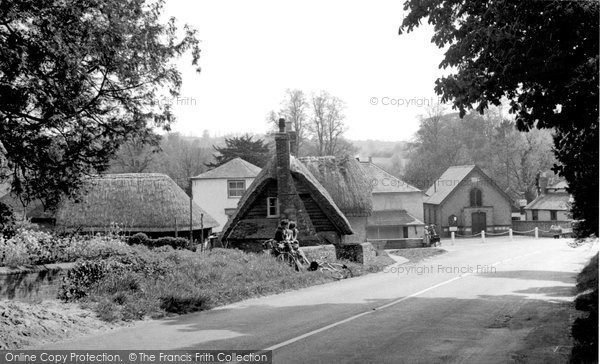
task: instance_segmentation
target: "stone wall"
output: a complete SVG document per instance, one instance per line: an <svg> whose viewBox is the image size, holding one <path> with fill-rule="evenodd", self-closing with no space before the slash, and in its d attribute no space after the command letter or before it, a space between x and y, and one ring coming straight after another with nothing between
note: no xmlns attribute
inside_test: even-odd
<svg viewBox="0 0 600 364"><path fill-rule="evenodd" d="M44 299L56 299L62 276L65 272L73 267L75 263L60 263L37 266L29 268L22 267L14 268L0 267L0 299L5 299L29 301Z"/></svg>
<svg viewBox="0 0 600 364"><path fill-rule="evenodd" d="M336 258L336 249L334 245L321 245L317 246L309 246L299 247L306 256L309 261L315 261L323 257L324 258L332 263Z"/></svg>
<svg viewBox="0 0 600 364"><path fill-rule="evenodd" d="M375 260L376 254L376 250L371 243L363 243L343 244L337 247L336 254L336 259L343 259L363 264L371 264Z"/></svg>

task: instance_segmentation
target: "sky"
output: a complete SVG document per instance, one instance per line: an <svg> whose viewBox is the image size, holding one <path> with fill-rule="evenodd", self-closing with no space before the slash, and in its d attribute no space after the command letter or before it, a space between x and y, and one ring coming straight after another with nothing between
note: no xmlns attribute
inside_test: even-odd
<svg viewBox="0 0 600 364"><path fill-rule="evenodd" d="M399 35L398 30L403 18L402 0L350 1L326 0L285 1L267 0L242 1L238 0L166 0L165 16L174 16L181 27L185 23L197 28L201 46L200 73L196 73L189 55L176 61L184 82L179 99L162 100L171 104L178 121L171 128L186 135L200 135L207 129L213 137L233 133L265 133L269 128L266 118L270 110L278 110L286 89L301 89L308 95L324 90L344 101L347 130L345 136L350 139L399 140L409 140L418 129L419 116L426 113L426 106L438 101L433 89L435 80L448 72L438 68L444 53L430 42L434 29L425 23L413 33Z"/></svg>

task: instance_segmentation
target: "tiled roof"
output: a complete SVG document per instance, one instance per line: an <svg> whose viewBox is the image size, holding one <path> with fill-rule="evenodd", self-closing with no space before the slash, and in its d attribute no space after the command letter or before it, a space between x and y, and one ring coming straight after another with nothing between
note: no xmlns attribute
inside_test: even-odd
<svg viewBox="0 0 600 364"><path fill-rule="evenodd" d="M426 193L429 197L425 199L424 203L435 204L441 204L446 198L463 180L476 166L474 165L462 165L460 166L452 166L447 169L434 184L428 189Z"/></svg>
<svg viewBox="0 0 600 364"><path fill-rule="evenodd" d="M191 178L194 179L209 179L242 178L255 178L260 172L262 169L238 157L220 166Z"/></svg>
<svg viewBox="0 0 600 364"><path fill-rule="evenodd" d="M557 210L568 211L568 203L571 196L567 193L550 193L539 196L525 207L525 209L534 210Z"/></svg>
<svg viewBox="0 0 600 364"><path fill-rule="evenodd" d="M402 192L400 193L409 192L421 192L419 189L403 181L382 169L382 168L370 162L362 162L361 160L360 164L363 169L370 180L373 189L372 193L387 193Z"/></svg>
<svg viewBox="0 0 600 364"><path fill-rule="evenodd" d="M385 210L383 211L374 211L372 215L367 218L367 226L382 226L413 225L423 225L425 224L410 214L405 210Z"/></svg>

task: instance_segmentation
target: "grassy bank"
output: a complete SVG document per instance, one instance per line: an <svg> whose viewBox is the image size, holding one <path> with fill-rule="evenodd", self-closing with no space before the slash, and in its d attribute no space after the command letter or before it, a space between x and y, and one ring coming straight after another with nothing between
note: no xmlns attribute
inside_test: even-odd
<svg viewBox="0 0 600 364"><path fill-rule="evenodd" d="M134 254L110 258L109 260L81 262L66 278L61 293L62 298L68 301L78 301L97 312L100 318L105 321L136 320L146 317L157 318L172 314L180 314L203 310L257 296L278 293L333 281L334 279L324 272L296 272L286 264L264 254L249 254L238 250L226 249L216 249L210 252L198 253L181 250L149 250L143 247L137 247ZM365 266L347 262L356 276L380 269L379 265L386 265L394 262L388 257L377 258L375 266Z"/></svg>

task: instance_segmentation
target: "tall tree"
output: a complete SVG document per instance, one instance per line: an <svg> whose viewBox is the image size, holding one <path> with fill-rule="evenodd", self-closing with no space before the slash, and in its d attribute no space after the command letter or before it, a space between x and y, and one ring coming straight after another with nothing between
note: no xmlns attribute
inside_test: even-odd
<svg viewBox="0 0 600 364"><path fill-rule="evenodd" d="M337 97L331 95L324 91L319 92L321 93L311 95L311 114L308 126L308 131L317 148L317 153L319 156L340 154L341 141L346 128L344 121L345 119L343 112L345 105L343 101Z"/></svg>
<svg viewBox="0 0 600 364"><path fill-rule="evenodd" d="M200 51L194 30L186 26L181 39L173 17L165 25L160 21L164 1L120 0L86 1L72 0L6 0L0 7L0 123L0 151L8 162L8 169L0 178L10 180L12 191L27 201L38 198L48 205L55 204L62 196L71 194L79 187L84 176L105 170L120 145L134 136L142 140L153 139L153 127L168 128L173 118L169 108L153 101L164 91L177 96L181 83L181 77L172 60L188 51L192 52L192 63L197 64Z"/></svg>
<svg viewBox="0 0 600 364"><path fill-rule="evenodd" d="M284 99L281 103L281 107L278 113L272 110L267 117L274 130L278 129L278 122L279 118L284 118L286 121L291 122L297 134L297 146L298 150L302 150L305 142L308 116L308 103L305 95L303 91L298 89L286 89Z"/></svg>
<svg viewBox="0 0 600 364"><path fill-rule="evenodd" d="M217 153L214 156L215 162L207 163L206 165L211 168L217 167L233 159L238 157L243 159L250 163L262 168L267 164L271 155L267 144L261 139L254 140L252 135L246 134L239 137L225 138L225 146L215 146L213 147Z"/></svg>
<svg viewBox="0 0 600 364"><path fill-rule="evenodd" d="M157 155L160 151L159 138L158 138L150 143L142 139L135 137L121 145L111 163L110 171L116 173L139 173L148 172L152 167L153 162L156 160Z"/></svg>
<svg viewBox="0 0 600 364"><path fill-rule="evenodd" d="M599 195L598 176L599 22L600 5L598 1L522 1L518 0L496 1L466 0L407 0L403 9L410 10L400 28L400 33L413 31L425 19L436 28L432 41L439 47L448 47L440 67L452 67L458 71L436 81L435 89L444 102L451 100L462 116L472 107L481 113L490 105L500 105L503 96L510 101L510 112L515 114L518 128L523 132L535 128L555 128L554 149L558 163L553 169L566 178L574 200L572 211L574 219L579 220L576 231L579 236L598 235L598 199Z"/></svg>

